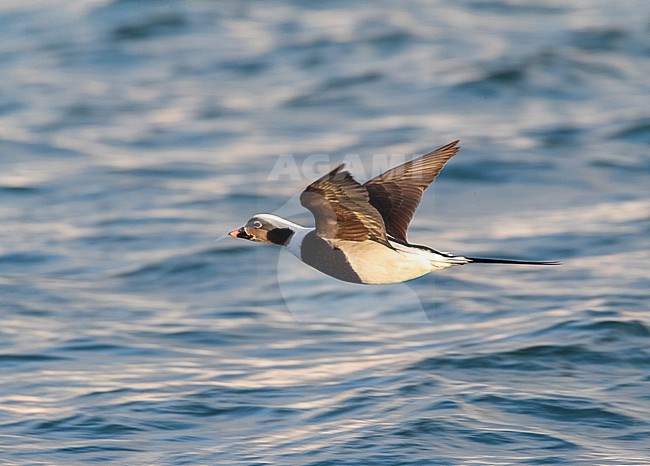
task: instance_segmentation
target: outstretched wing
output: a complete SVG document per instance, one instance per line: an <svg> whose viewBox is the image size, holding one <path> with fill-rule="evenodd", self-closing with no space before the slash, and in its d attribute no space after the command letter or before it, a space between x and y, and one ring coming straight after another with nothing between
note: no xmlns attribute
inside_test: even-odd
<svg viewBox="0 0 650 466"><path fill-rule="evenodd" d="M386 237L384 222L380 214L369 202L369 195L365 187L352 178L349 172L342 170L344 165L342 164L311 184L301 193L300 200L302 205L312 212L315 219L316 233L319 237L329 240L365 241L370 240L383 244L390 247Z"/></svg>
<svg viewBox="0 0 650 466"><path fill-rule="evenodd" d="M443 167L446 162L458 152L458 139L416 159L402 164L368 181L364 185L370 197L369 202L382 216L387 233L400 241L406 242L406 231L421 200L424 190L432 183Z"/></svg>

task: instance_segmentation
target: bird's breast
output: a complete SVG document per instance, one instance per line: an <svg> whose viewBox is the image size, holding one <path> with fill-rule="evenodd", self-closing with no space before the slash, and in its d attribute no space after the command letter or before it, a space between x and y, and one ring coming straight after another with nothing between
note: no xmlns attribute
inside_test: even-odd
<svg viewBox="0 0 650 466"><path fill-rule="evenodd" d="M305 263L322 272L328 275L343 281L355 283L365 283L352 266L350 262L343 251L333 248L329 242L316 235L315 231L311 231L305 235L300 244L299 258Z"/></svg>
<svg viewBox="0 0 650 466"><path fill-rule="evenodd" d="M419 277L435 269L425 255L412 253L406 254L387 247L373 241L358 242L341 240L326 240L320 237L313 230L300 237L299 241L289 247L290 251L306 264L327 275L343 281L361 284L384 284L399 283Z"/></svg>

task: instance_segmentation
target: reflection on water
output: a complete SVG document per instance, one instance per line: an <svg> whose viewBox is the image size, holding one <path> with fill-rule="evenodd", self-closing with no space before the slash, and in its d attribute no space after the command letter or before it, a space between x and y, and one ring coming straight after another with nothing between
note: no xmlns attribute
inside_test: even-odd
<svg viewBox="0 0 650 466"><path fill-rule="evenodd" d="M0 308L0 463L243 464L648 464L648 385L650 322L648 318L648 71L647 10L643 1L574 3L489 1L380 3L303 2L53 2L7 2L0 6ZM476 256L563 260L563 267L545 268L472 265L441 271L399 286L365 287L338 282L322 276L279 249L220 237L256 212L272 212L308 225L312 221L294 197L323 169L345 160L359 180L368 177L387 160L421 154L460 137L462 149L425 195L409 234L412 241L444 250ZM295 162L299 175L272 179L273 168L284 156Z"/></svg>

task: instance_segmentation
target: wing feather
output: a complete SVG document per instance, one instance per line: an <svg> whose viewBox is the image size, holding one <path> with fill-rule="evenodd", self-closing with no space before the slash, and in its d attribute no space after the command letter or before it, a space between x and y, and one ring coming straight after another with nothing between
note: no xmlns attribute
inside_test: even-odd
<svg viewBox="0 0 650 466"><path fill-rule="evenodd" d="M407 243L406 236L407 229L420 202L424 191L435 179L447 161L453 157L460 148L456 145L460 142L456 140L418 158L398 166L368 181L364 185L369 195L369 202L380 214L383 219L387 234Z"/></svg>
<svg viewBox="0 0 650 466"><path fill-rule="evenodd" d="M300 200L302 205L312 212L315 219L316 229L316 234L322 238L329 240L336 240L361 241L371 240L391 247L386 237L386 231L382 217L378 211L369 203L369 194L365 187L356 181L347 171L343 170L344 165L342 164L312 183L301 193Z"/></svg>

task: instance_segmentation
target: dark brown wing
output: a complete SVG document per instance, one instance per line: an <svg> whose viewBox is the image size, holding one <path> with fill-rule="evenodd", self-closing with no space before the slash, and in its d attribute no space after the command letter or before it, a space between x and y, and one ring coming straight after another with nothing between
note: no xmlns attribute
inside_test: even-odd
<svg viewBox="0 0 650 466"><path fill-rule="evenodd" d="M416 159L398 166L368 181L363 185L367 190L370 197L369 201L380 213L384 221L387 233L398 240L406 242L406 232L409 224L421 200L423 192L434 180L446 162L458 152L458 139Z"/></svg>
<svg viewBox="0 0 650 466"><path fill-rule="evenodd" d="M316 234L322 238L330 240L335 239L354 241L360 241L371 240L389 246L386 236L386 232L383 220L379 213L369 202L369 195L365 188L359 183L353 179L349 172L343 170L343 163L333 170L308 186L300 196L301 205L311 211L315 219L316 229Z"/></svg>

